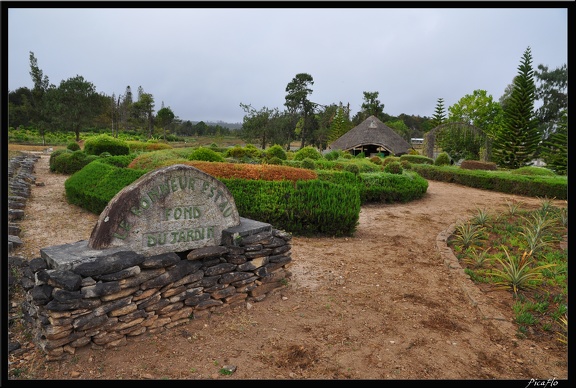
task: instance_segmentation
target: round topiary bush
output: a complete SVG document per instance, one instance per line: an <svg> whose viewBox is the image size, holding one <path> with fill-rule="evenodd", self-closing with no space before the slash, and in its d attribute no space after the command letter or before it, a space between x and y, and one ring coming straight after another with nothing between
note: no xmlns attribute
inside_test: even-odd
<svg viewBox="0 0 576 388"><path fill-rule="evenodd" d="M74 142L69 142L66 148L69 150L73 151L77 151L81 149L81 148L78 143Z"/></svg>
<svg viewBox="0 0 576 388"><path fill-rule="evenodd" d="M382 165L382 159L378 156L372 156L369 160L373 163L378 165Z"/></svg>
<svg viewBox="0 0 576 388"><path fill-rule="evenodd" d="M360 169L358 165L351 163L349 164L348 164L344 167L344 171L350 172L356 175L357 175L360 173Z"/></svg>
<svg viewBox="0 0 576 388"><path fill-rule="evenodd" d="M434 162L435 166L449 165L451 159L447 152L442 152L440 153L439 153Z"/></svg>
<svg viewBox="0 0 576 388"><path fill-rule="evenodd" d="M275 144L266 150L266 155L267 159L271 159L275 157L281 160L287 160L287 156L286 152L283 148L283 147L277 144Z"/></svg>
<svg viewBox="0 0 576 388"><path fill-rule="evenodd" d="M306 146L297 151L294 156L294 160L298 160L302 161L307 158L309 158L313 160L317 160L322 158L322 154L315 148L311 146Z"/></svg>
<svg viewBox="0 0 576 388"><path fill-rule="evenodd" d="M301 167L307 169L311 170L315 170L316 167L313 159L309 158L306 158L301 161Z"/></svg>
<svg viewBox="0 0 576 388"><path fill-rule="evenodd" d="M403 170L401 163L397 161L395 161L388 163L384 168L384 172L394 174L402 174Z"/></svg>
<svg viewBox="0 0 576 388"><path fill-rule="evenodd" d="M276 156L274 156L268 160L269 165L270 164L277 165L281 165L283 164L283 160Z"/></svg>
<svg viewBox="0 0 576 388"><path fill-rule="evenodd" d="M188 158L190 160L194 160L214 162L224 162L225 160L223 156L219 153L209 148L203 147L199 147L190 154Z"/></svg>
<svg viewBox="0 0 576 388"><path fill-rule="evenodd" d="M343 154L341 150L332 150L325 154L324 157L326 160L333 161L339 158Z"/></svg>
<svg viewBox="0 0 576 388"><path fill-rule="evenodd" d="M98 156L94 155L88 155L83 151L79 150L73 152L63 153L55 157L51 166L51 171L52 171L64 174L72 174L80 170L85 166L94 160L98 159Z"/></svg>
<svg viewBox="0 0 576 388"><path fill-rule="evenodd" d="M99 155L104 152L108 152L112 155L127 155L131 152L128 143L125 141L118 139L106 134L102 134L97 136L91 137L86 140L84 144L84 151L88 155Z"/></svg>

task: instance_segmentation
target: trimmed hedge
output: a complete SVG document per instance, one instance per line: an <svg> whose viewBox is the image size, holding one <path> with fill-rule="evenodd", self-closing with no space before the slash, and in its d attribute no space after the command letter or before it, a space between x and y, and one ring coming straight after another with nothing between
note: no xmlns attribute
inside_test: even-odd
<svg viewBox="0 0 576 388"><path fill-rule="evenodd" d="M84 151L78 150L77 151L60 153L53 157L51 156L49 163L50 171L65 174L72 174L80 170L87 165L93 161L98 159L98 156L94 155L87 155Z"/></svg>
<svg viewBox="0 0 576 388"><path fill-rule="evenodd" d="M121 168L96 160L71 176L65 182L65 191L68 202L72 204L77 205L95 214L100 214L104 209L112 198L121 190L146 173L147 171Z"/></svg>
<svg viewBox="0 0 576 388"><path fill-rule="evenodd" d="M104 152L108 152L112 155L127 155L130 153L130 149L126 141L120 140L111 136L106 134L102 134L97 136L91 137L86 140L84 144L84 152L89 155L99 155Z"/></svg>
<svg viewBox="0 0 576 388"><path fill-rule="evenodd" d="M283 181L270 181L235 179L221 179L231 192L234 197L238 211L244 217L250 218L269 223L280 229L283 229L295 235L304 236L351 236L357 228L361 204L358 187L351 185L341 185L319 180L299 181L295 182Z"/></svg>
<svg viewBox="0 0 576 388"><path fill-rule="evenodd" d="M387 203L393 203L398 202L403 203L422 198L426 194L428 186L428 181L415 172L407 171L401 174L377 173L361 173L360 177L363 186L361 190L361 204L372 202Z"/></svg>
<svg viewBox="0 0 576 388"><path fill-rule="evenodd" d="M411 169L426 179L459 184L471 187L500 192L531 197L552 198L563 200L567 199L568 191L567 187L568 183L566 176L547 176L535 175L531 176L514 174L504 171L468 170L453 166L442 166L412 165Z"/></svg>

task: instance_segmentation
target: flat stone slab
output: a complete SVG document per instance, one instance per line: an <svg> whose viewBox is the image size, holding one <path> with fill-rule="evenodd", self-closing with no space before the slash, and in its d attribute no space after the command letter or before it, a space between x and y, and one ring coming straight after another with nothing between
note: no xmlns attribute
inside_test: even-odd
<svg viewBox="0 0 576 388"><path fill-rule="evenodd" d="M260 233L264 232L268 232L272 230L272 226L270 224L245 218L240 217L240 224L236 226L227 229L222 232L222 242L226 245L237 245L235 243L239 237L241 238Z"/></svg>
<svg viewBox="0 0 576 388"><path fill-rule="evenodd" d="M128 250L124 247L117 247L102 249L92 249L88 247L88 240L82 240L74 243L58 245L40 249L41 257L45 259L51 269L67 270L71 270L77 266L84 263L97 261L100 258L118 252Z"/></svg>

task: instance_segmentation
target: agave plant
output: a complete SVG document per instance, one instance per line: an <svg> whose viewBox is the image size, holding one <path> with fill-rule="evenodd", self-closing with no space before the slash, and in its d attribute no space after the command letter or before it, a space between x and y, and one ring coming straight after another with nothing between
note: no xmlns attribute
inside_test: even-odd
<svg viewBox="0 0 576 388"><path fill-rule="evenodd" d="M543 279L542 270L556 265L555 263L551 263L534 267L533 265L532 252L524 252L521 258L517 260L509 254L505 247L502 247L508 259L502 260L496 256L496 260L501 264L502 269L493 269L492 276L498 279L495 284L505 289L512 289L516 297L519 289L537 288Z"/></svg>
<svg viewBox="0 0 576 388"><path fill-rule="evenodd" d="M489 218L488 211L487 213L486 209L477 208L477 212L476 216L472 219L472 222L477 225L483 226L488 222Z"/></svg>
<svg viewBox="0 0 576 388"><path fill-rule="evenodd" d="M521 203L522 202L518 202L514 201L510 202L506 201L507 204L510 216L511 215L515 215L518 211L520 209Z"/></svg>
<svg viewBox="0 0 576 388"><path fill-rule="evenodd" d="M465 258L464 261L466 263L473 267L475 269L482 268L489 260L488 252L487 248L486 250L478 251L475 247L471 247L471 256Z"/></svg>
<svg viewBox="0 0 576 388"><path fill-rule="evenodd" d="M525 239L528 247L531 252L535 252L542 247L548 245L558 240L546 235L548 231L549 231L555 227L555 221L547 216L548 213L535 212L537 213L532 213L532 220L525 217L523 217L527 222L523 227L523 232L519 232Z"/></svg>
<svg viewBox="0 0 576 388"><path fill-rule="evenodd" d="M479 241L483 239L483 232L484 228L482 226L470 223L471 222L465 222L456 226L454 238L462 243L465 249L474 245Z"/></svg>
<svg viewBox="0 0 576 388"><path fill-rule="evenodd" d="M567 312L564 316L559 318L562 330L561 332L557 332L557 340L562 343L567 344L568 340L567 331L568 333L568 317Z"/></svg>

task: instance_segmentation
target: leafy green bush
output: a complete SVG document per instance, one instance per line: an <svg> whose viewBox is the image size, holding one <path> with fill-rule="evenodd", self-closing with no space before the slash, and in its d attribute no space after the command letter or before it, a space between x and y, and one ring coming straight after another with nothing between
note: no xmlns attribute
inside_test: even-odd
<svg viewBox="0 0 576 388"><path fill-rule="evenodd" d="M313 159L309 158L306 158L301 161L301 167L304 168L311 170L315 170L316 167Z"/></svg>
<svg viewBox="0 0 576 388"><path fill-rule="evenodd" d="M400 157L392 156L388 156L384 158L382 162L382 166L384 166L384 167L388 164L394 162L400 162Z"/></svg>
<svg viewBox="0 0 576 388"><path fill-rule="evenodd" d="M344 168L344 171L349 172L356 175L360 173L360 169L358 165L350 163L351 164L347 164Z"/></svg>
<svg viewBox="0 0 576 388"><path fill-rule="evenodd" d="M50 154L49 163L49 167L51 172L56 172L54 164L55 159L59 156L65 153L70 153L74 152L68 149L61 149L59 150L54 151Z"/></svg>
<svg viewBox="0 0 576 388"><path fill-rule="evenodd" d="M369 160L373 163L378 165L382 165L382 158L381 158L378 156L371 156Z"/></svg>
<svg viewBox="0 0 576 388"><path fill-rule="evenodd" d="M136 158L136 154L131 154L127 155L109 156L105 158L100 157L99 162L112 165L118 167L123 168L127 168L130 163Z"/></svg>
<svg viewBox="0 0 576 388"><path fill-rule="evenodd" d="M341 157L343 157L343 151L339 150L332 150L325 154L324 157L326 160L333 161Z"/></svg>
<svg viewBox="0 0 576 388"><path fill-rule="evenodd" d="M277 144L275 144L267 149L266 152L266 158L269 160L275 157L281 160L287 160L287 156L286 152L283 148L283 147Z"/></svg>
<svg viewBox="0 0 576 388"><path fill-rule="evenodd" d="M294 160L301 161L302 161L307 158L309 158L313 160L317 160L322 159L322 154L315 148L311 146L306 146L298 150L294 155Z"/></svg>
<svg viewBox="0 0 576 388"><path fill-rule="evenodd" d="M73 151L77 151L81 149L81 148L78 143L77 143L74 141L68 143L66 148L69 150Z"/></svg>
<svg viewBox="0 0 576 388"><path fill-rule="evenodd" d="M99 155L104 152L108 152L112 155L127 155L131 152L127 142L122 140L117 139L111 136L106 134L101 134L103 135L94 136L87 139L84 144L84 152L89 155Z"/></svg>
<svg viewBox="0 0 576 388"><path fill-rule="evenodd" d="M283 160L276 156L274 156L268 160L269 165L270 164L277 165L281 165L283 164Z"/></svg>
<svg viewBox="0 0 576 388"><path fill-rule="evenodd" d="M88 155L83 151L79 150L72 152L66 152L59 155L53 158L50 166L50 170L54 172L65 174L72 174L80 170L85 166L95 160L99 158L94 155Z"/></svg>
<svg viewBox="0 0 576 388"><path fill-rule="evenodd" d="M443 165L450 165L450 157L447 152L442 152L440 153L439 153L434 162L434 165L440 166Z"/></svg>
<svg viewBox="0 0 576 388"><path fill-rule="evenodd" d="M65 190L67 199L69 203L77 205L95 214L100 214L104 209L112 198L121 190L146 173L146 171L116 167L108 163L104 163L100 160L96 160L72 175L65 182Z"/></svg>
<svg viewBox="0 0 576 388"><path fill-rule="evenodd" d="M431 158L421 155L415 155L405 154L400 156L400 160L402 161L406 161L412 164L428 164L433 165L435 161Z"/></svg>
<svg viewBox="0 0 576 388"><path fill-rule="evenodd" d="M543 167L529 166L525 166L514 170L509 171L512 174L525 175L529 175L552 176L556 175L553 171Z"/></svg>
<svg viewBox="0 0 576 388"><path fill-rule="evenodd" d="M392 174L402 174L403 170L403 168L400 162L395 161L387 164L386 165L384 168L384 172Z"/></svg>
<svg viewBox="0 0 576 388"><path fill-rule="evenodd" d="M224 157L219 153L209 148L204 147L200 147L194 150L193 150L189 157L189 160L194 160L214 162L224 162Z"/></svg>

